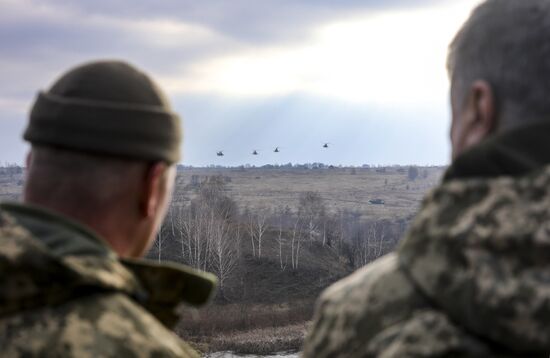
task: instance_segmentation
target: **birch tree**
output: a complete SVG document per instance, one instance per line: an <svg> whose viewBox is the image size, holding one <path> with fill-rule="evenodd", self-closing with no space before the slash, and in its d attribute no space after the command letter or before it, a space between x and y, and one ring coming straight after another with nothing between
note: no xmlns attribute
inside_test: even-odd
<svg viewBox="0 0 550 358"><path fill-rule="evenodd" d="M250 211L248 212L247 225L248 232L252 242L253 257L261 258L262 254L262 245L265 233L267 230L269 225L268 224L269 211L266 209L260 209L253 213Z"/></svg>
<svg viewBox="0 0 550 358"><path fill-rule="evenodd" d="M214 230L212 234L211 256L211 270L218 276L219 284L219 291L221 296L225 298L225 292L226 282L235 268L237 263L237 245L239 240L237 236L239 232L232 224L225 220L218 219L214 224Z"/></svg>
<svg viewBox="0 0 550 358"><path fill-rule="evenodd" d="M288 256L284 254L284 261L283 258L283 247L287 237L289 229L291 225L292 219L292 214L288 206L285 208L279 208L273 218L272 222L272 226L277 228L277 234L275 238L278 245L278 252L280 269L283 271L286 269Z"/></svg>
<svg viewBox="0 0 550 358"><path fill-rule="evenodd" d="M292 269L297 270L299 266L300 250L301 246L302 232L302 224L300 218L296 218L292 226L291 231L291 265Z"/></svg>
<svg viewBox="0 0 550 358"><path fill-rule="evenodd" d="M299 199L298 214L304 224L303 228L307 235L311 242L315 237L319 235L319 226L326 214L326 209L321 195L318 192L308 191L301 193Z"/></svg>

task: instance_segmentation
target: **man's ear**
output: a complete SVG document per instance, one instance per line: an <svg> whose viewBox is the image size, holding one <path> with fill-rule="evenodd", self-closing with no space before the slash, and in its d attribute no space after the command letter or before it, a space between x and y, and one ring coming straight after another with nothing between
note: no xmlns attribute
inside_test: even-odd
<svg viewBox="0 0 550 358"><path fill-rule="evenodd" d="M479 143L489 135L495 131L497 127L497 120L495 96L491 86L487 81L481 80L476 80L470 87L468 103L468 111L470 113L466 127L466 145L470 147Z"/></svg>
<svg viewBox="0 0 550 358"><path fill-rule="evenodd" d="M148 166L145 174L142 193L140 204L140 214L144 217L154 217L159 209L159 205L162 205L162 200L166 187L164 180L167 167L166 163L158 162Z"/></svg>

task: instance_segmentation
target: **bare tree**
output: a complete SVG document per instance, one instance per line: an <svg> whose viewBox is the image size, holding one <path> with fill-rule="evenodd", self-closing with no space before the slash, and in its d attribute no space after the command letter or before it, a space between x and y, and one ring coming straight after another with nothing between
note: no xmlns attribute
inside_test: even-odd
<svg viewBox="0 0 550 358"><path fill-rule="evenodd" d="M182 260L191 266L201 270L211 269L224 276L223 281L230 274L234 265L234 244L229 230L234 224L234 218L236 214L236 206L233 200L224 194L224 182L220 177L214 176L203 182L198 189L198 195L188 206L173 210L174 215L171 220L180 245ZM223 256L227 254L227 259Z"/></svg>
<svg viewBox="0 0 550 358"><path fill-rule="evenodd" d="M298 269L299 265L300 250L301 246L302 230L302 224L300 218L296 218L292 227L291 232L291 266L294 270Z"/></svg>
<svg viewBox="0 0 550 358"><path fill-rule="evenodd" d="M206 265L206 258L211 238L209 220L211 217L210 212L202 202L193 202L190 206L181 211L177 221L180 234L181 254L185 263L198 269L205 269Z"/></svg>
<svg viewBox="0 0 550 358"><path fill-rule="evenodd" d="M277 227L277 233L276 240L278 245L279 251L279 262L281 270L284 271L287 265L287 256L284 256L284 263L283 260L283 245L285 241L285 236L288 232L288 227L292 225L291 223L292 219L292 213L290 212L290 208L286 207L287 208L279 208L273 218L273 222L272 226Z"/></svg>
<svg viewBox="0 0 550 358"><path fill-rule="evenodd" d="M338 220L339 216L337 215L335 216L325 216L322 221L322 242L323 246L327 246L331 248L337 252L338 248L338 243L342 238L343 234L341 232L340 228L341 222Z"/></svg>
<svg viewBox="0 0 550 358"><path fill-rule="evenodd" d="M161 229L158 231L157 236L155 243L156 251L157 249L158 258L158 262L160 263L162 259L162 246L164 238L163 235L162 231L163 231L161 226Z"/></svg>
<svg viewBox="0 0 550 358"><path fill-rule="evenodd" d="M246 208L244 217L245 215L246 226L245 226L249 235L248 235L251 241L251 245L252 253L253 257L256 257L256 248L255 231L254 226L252 223L254 222L253 215L250 211L249 208Z"/></svg>
<svg viewBox="0 0 550 358"><path fill-rule="evenodd" d="M304 229L306 232L310 241L320 234L319 233L321 224L326 214L326 209L321 195L318 192L308 191L301 194L299 199L298 214L304 224Z"/></svg>
<svg viewBox="0 0 550 358"><path fill-rule="evenodd" d="M211 250L210 254L211 262L210 266L213 272L218 276L219 284L219 290L221 297L225 297L225 283L232 273L237 263L237 249L239 230L231 225L228 221L219 219L214 224Z"/></svg>
<svg viewBox="0 0 550 358"><path fill-rule="evenodd" d="M151 251L151 254L156 256L158 262L161 262L163 259L163 251L165 248L165 246L173 236L171 233L171 227L170 218L168 214L166 218L162 223L158 231Z"/></svg>
<svg viewBox="0 0 550 358"><path fill-rule="evenodd" d="M381 256L385 253L386 241L390 229L391 223L387 220L379 220L374 222L373 223L370 232L371 237L374 239L373 246L374 251L373 252L374 255L373 260Z"/></svg>
<svg viewBox="0 0 550 358"><path fill-rule="evenodd" d="M279 250L279 261L281 270L284 271L286 267L286 259L284 265L283 262L283 249L282 251L283 245L283 240L284 242L283 235L283 230L282 217L278 226L278 234L276 240L278 244Z"/></svg>
<svg viewBox="0 0 550 358"><path fill-rule="evenodd" d="M354 238L354 266L359 267L363 266L385 254L387 249L389 246L388 237L391 230L391 222L388 220L379 220L364 223L359 228Z"/></svg>
<svg viewBox="0 0 550 358"><path fill-rule="evenodd" d="M262 252L262 244L265 232L266 232L268 227L268 223L269 211L266 209L261 209L253 213L250 211L248 211L248 216L247 227L249 235L251 239L252 244L253 256L258 256L256 257L261 258ZM257 252L254 251L257 247Z"/></svg>

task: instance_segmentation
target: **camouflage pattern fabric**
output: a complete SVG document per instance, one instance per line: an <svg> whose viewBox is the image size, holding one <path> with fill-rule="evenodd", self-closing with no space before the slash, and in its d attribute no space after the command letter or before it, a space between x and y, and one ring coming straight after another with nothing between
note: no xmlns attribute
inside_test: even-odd
<svg viewBox="0 0 550 358"><path fill-rule="evenodd" d="M0 357L199 357L198 353L168 330L177 320L176 309L182 301L197 305L208 302L216 279L206 274L197 273L177 265L165 265L150 263L145 260L122 261L95 235L79 225L51 213L27 206L2 204L0 208Z"/></svg>
<svg viewBox="0 0 550 358"><path fill-rule="evenodd" d="M550 205L550 166L524 175L481 178L449 178L426 198L418 215L398 250L374 262L326 290L319 301L312 328L304 347L304 357L504 357L547 357L550 350Z"/></svg>

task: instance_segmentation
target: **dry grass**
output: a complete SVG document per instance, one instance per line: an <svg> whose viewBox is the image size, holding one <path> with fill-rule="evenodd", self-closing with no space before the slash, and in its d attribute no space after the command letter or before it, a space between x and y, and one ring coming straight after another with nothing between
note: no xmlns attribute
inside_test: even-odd
<svg viewBox="0 0 550 358"><path fill-rule="evenodd" d="M221 175L230 179L227 185L229 195L235 200L240 208L249 207L253 209L268 207L272 208L289 206L292 210L296 208L300 193L307 191L318 191L324 199L328 209L333 212L344 209L356 211L373 219L387 218L392 219L406 217L415 213L425 193L438 183L444 168L420 168L421 175L426 170L427 178L421 176L412 183L406 178L406 174L394 168L388 168L382 173L374 169L359 169L341 168L316 170L298 169L263 169L255 168L246 170L226 169L184 169L178 173L178 190L185 199L190 193L185 191L185 186L189 184L193 175L197 175L201 178L214 175ZM23 174L13 175L1 174L0 179L0 201L17 199L21 194ZM379 198L385 200L385 205L371 205L368 200Z"/></svg>
<svg viewBox="0 0 550 358"><path fill-rule="evenodd" d="M312 316L314 303L311 301L296 301L291 304L286 303L282 304L250 304L244 303L222 304L218 304L207 307L198 311L189 311L184 313L182 322L175 331L186 337L212 336L222 332L249 331L255 329L285 326L290 324L301 323L310 320Z"/></svg>
<svg viewBox="0 0 550 358"><path fill-rule="evenodd" d="M285 351L296 351L300 349L306 332L306 324L312 318L313 302L296 302L291 304L263 305L238 304L218 305L208 307L201 311L188 313L176 329L177 333L200 350L206 352L230 351L241 354L266 354Z"/></svg>
<svg viewBox="0 0 550 358"><path fill-rule="evenodd" d="M307 329L306 323L278 327L266 328L243 332L237 332L229 334L223 334L213 338L209 343L210 352L227 351L242 354L252 354L265 355L277 352L287 352L298 351L302 346Z"/></svg>
<svg viewBox="0 0 550 358"><path fill-rule="evenodd" d="M0 174L0 202L5 201L14 201L19 200L22 192L23 184L23 174L7 175L9 174Z"/></svg>
<svg viewBox="0 0 550 358"><path fill-rule="evenodd" d="M179 173L178 180L180 188L190 183L192 175L197 175L202 178L214 175L221 175L231 179L227 184L228 193L236 202L240 208L249 207L253 209L268 207L272 208L288 206L292 209L296 209L300 193L307 191L318 191L323 198L328 209L333 212L346 209L356 211L369 218L378 219L387 218L391 219L407 217L415 213L425 193L437 184L443 172L443 168L426 168L428 174L426 178L420 177L414 182L409 181L404 173L391 168L384 173L378 172L374 169L356 169L354 175L350 168L338 168L334 169L311 170L301 169L247 169L243 171L227 169L185 169ZM371 205L368 200L379 198L385 200L385 205ZM424 167L419 170L423 173Z"/></svg>

